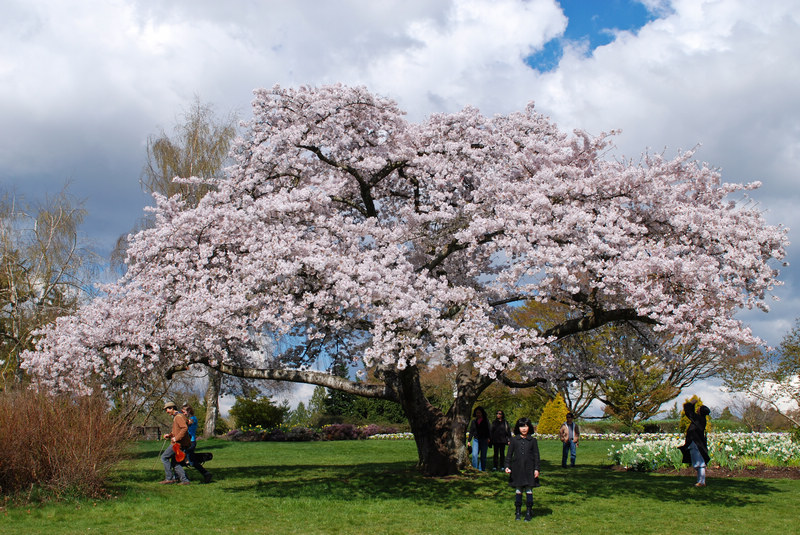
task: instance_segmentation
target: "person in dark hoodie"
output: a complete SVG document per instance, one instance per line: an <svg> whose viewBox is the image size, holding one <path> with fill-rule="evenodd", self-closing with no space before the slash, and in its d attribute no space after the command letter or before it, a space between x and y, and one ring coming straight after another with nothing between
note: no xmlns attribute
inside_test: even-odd
<svg viewBox="0 0 800 535"><path fill-rule="evenodd" d="M706 418L710 413L710 409L706 406L702 404L696 412L695 407L695 402L688 402L683 405L684 412L690 422L686 432L685 443L679 447L683 455L682 462L692 465L697 472L697 478L696 487L706 487L706 466L710 459L708 451L706 431Z"/></svg>
<svg viewBox="0 0 800 535"><path fill-rule="evenodd" d="M532 489L539 486L539 477L540 457L537 440L533 436L533 425L528 418L523 417L518 420L514 429L515 434L511 440L506 458L505 469L506 473L510 474L509 485L515 489L515 519L519 520L521 516L522 497L523 491L526 496L526 505L527 509L524 521L530 521L532 517L533 498Z"/></svg>

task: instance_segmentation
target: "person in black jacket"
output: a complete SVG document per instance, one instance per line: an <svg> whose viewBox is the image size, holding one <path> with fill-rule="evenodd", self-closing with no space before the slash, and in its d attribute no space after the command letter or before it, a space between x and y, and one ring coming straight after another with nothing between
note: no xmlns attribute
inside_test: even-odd
<svg viewBox="0 0 800 535"><path fill-rule="evenodd" d="M512 434L510 426L505 418L503 410L498 410L496 414L496 419L492 422L491 431L491 442L493 449L493 471L502 470L505 466L505 456L506 448L510 441Z"/></svg>
<svg viewBox="0 0 800 535"><path fill-rule="evenodd" d="M490 439L490 425L485 411L482 406L477 406L473 412L473 419L469 425L468 434L468 440L472 447L472 466L482 471L486 469L487 452Z"/></svg>
<svg viewBox="0 0 800 535"><path fill-rule="evenodd" d="M506 458L505 469L506 473L510 474L509 485L515 489L515 519L519 521L521 514L522 498L523 490L526 495L526 510L525 521L530 521L532 517L532 511L533 501L532 488L539 486L539 477L540 457L537 440L533 436L533 426L528 418L523 417L518 420L514 429L515 435L511 440Z"/></svg>
<svg viewBox="0 0 800 535"><path fill-rule="evenodd" d="M697 478L696 487L702 487L706 486L705 478L706 474L706 466L710 459L708 451L706 432L706 417L710 414L710 410L707 406L703 405L695 412L695 402L688 402L683 405L684 412L690 422L686 432L685 443L678 448L682 451L683 457L682 462L690 464L697 470Z"/></svg>

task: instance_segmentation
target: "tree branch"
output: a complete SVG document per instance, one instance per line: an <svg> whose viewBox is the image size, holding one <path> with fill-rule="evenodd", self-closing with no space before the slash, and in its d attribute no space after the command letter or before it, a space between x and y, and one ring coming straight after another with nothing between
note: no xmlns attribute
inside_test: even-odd
<svg viewBox="0 0 800 535"><path fill-rule="evenodd" d="M228 375L252 379L262 379L318 385L365 397L383 399L400 402L395 393L385 385L371 384L356 382L337 376L328 373L310 370L301 370L282 368L248 368L222 363L215 365L210 365L207 359L197 359L192 363L199 363ZM191 364L173 366L165 373L168 379L178 372L187 370Z"/></svg>
<svg viewBox="0 0 800 535"><path fill-rule="evenodd" d="M491 301L487 304L492 307L495 307L514 302L523 301L530 299L530 297L521 295L516 295L507 298L495 301Z"/></svg>
<svg viewBox="0 0 800 535"><path fill-rule="evenodd" d="M343 170L355 178L358 184L362 199L365 205L366 212L368 217L377 217L377 212L371 192L370 185L363 178L357 169L349 165L341 164L326 156L319 147L308 145L299 145L297 147L310 151L323 162L329 165Z"/></svg>
<svg viewBox="0 0 800 535"><path fill-rule="evenodd" d="M554 337L557 339L561 339L571 335L592 330L597 328L607 323L622 321L636 321L652 325L656 325L658 322L646 316L642 316L636 313L635 309L620 309L611 311L599 310L594 310L590 315L568 320L545 331L540 335L545 338Z"/></svg>
<svg viewBox="0 0 800 535"><path fill-rule="evenodd" d="M470 243L460 243L456 240L452 240L447 246L443 252L438 255L426 264L421 266L414 271L418 273L424 270L431 271L445 261L451 254L469 247ZM502 229L486 234L476 243L480 245L490 242L494 237L503 233Z"/></svg>
<svg viewBox="0 0 800 535"><path fill-rule="evenodd" d="M501 383L510 388L528 388L535 387L539 385L547 383L547 380L543 378L536 378L529 381L519 382L521 381L515 381L509 378L503 374L502 374L497 377Z"/></svg>

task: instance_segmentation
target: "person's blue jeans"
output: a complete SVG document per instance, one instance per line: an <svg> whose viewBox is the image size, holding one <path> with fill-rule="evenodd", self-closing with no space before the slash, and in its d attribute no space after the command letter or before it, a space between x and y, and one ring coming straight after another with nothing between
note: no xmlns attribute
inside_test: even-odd
<svg viewBox="0 0 800 535"><path fill-rule="evenodd" d="M161 459L164 466L165 474L165 479L174 481L187 482L189 481L185 473L183 466L175 461L175 452L169 443L161 456Z"/></svg>
<svg viewBox="0 0 800 535"><path fill-rule="evenodd" d="M705 485L706 475L706 464L696 444L692 442L689 447L690 457L691 455L692 466L697 470L697 483L700 484Z"/></svg>
<svg viewBox="0 0 800 535"><path fill-rule="evenodd" d="M570 441L563 443L562 450L562 466L566 467L567 460L567 456L569 455L571 467L575 465L576 457L576 443L570 440Z"/></svg>
<svg viewBox="0 0 800 535"><path fill-rule="evenodd" d="M488 446L489 439L483 439L473 438L472 445L472 467L485 472L486 467Z"/></svg>
<svg viewBox="0 0 800 535"><path fill-rule="evenodd" d="M692 441L689 446L690 457L694 468L705 468L706 464L699 450L697 445Z"/></svg>

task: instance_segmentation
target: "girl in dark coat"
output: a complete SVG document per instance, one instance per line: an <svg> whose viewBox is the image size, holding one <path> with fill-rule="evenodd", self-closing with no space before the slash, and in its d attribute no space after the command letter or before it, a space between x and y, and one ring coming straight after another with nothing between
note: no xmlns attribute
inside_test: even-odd
<svg viewBox="0 0 800 535"><path fill-rule="evenodd" d="M506 420L502 410L498 410L496 414L496 418L493 422L491 428L491 442L493 449L493 469L496 471L505 467L505 456L506 448L510 441L512 434L510 426Z"/></svg>
<svg viewBox="0 0 800 535"><path fill-rule="evenodd" d="M505 472L510 474L509 485L515 489L515 507L516 513L515 518L519 521L521 514L522 497L523 489L526 495L526 504L527 508L525 521L530 521L532 517L532 508L533 504L532 487L539 487L539 477L540 457L537 440L533 436L533 426L528 418L523 417L518 420L514 428L515 436L511 438L505 465Z"/></svg>
<svg viewBox="0 0 800 535"><path fill-rule="evenodd" d="M683 405L684 412L690 423L687 429L685 441L684 445L678 447L682 451L683 457L682 462L690 464L697 470L697 478L696 487L705 487L706 464L711 460L708 453L706 430L706 417L711 413L707 406L701 405L700 409L695 413L695 402L688 402Z"/></svg>

